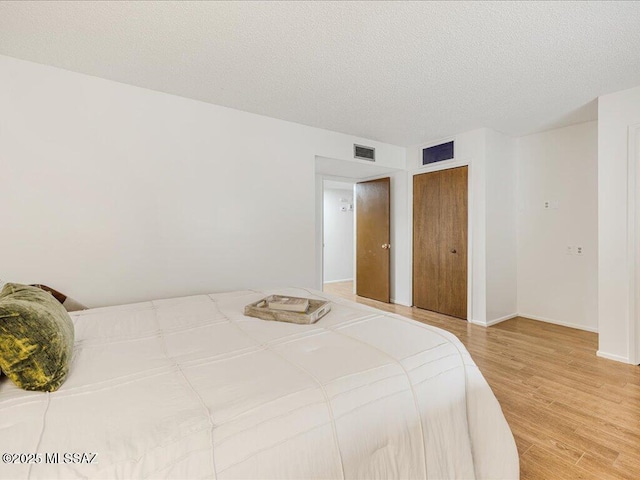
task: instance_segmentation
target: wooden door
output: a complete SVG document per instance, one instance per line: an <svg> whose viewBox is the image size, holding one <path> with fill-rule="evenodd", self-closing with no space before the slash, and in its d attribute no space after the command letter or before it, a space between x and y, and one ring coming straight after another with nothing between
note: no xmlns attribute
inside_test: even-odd
<svg viewBox="0 0 640 480"><path fill-rule="evenodd" d="M413 302L415 306L464 319L467 317L467 215L468 167L461 167L414 176L413 195Z"/></svg>
<svg viewBox="0 0 640 480"><path fill-rule="evenodd" d="M379 179L356 184L356 291L357 295L389 303L390 299L390 177Z"/></svg>

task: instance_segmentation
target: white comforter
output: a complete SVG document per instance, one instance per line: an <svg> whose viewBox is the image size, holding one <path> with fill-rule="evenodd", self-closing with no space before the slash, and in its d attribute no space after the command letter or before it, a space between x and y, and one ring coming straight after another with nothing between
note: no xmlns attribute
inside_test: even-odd
<svg viewBox="0 0 640 480"><path fill-rule="evenodd" d="M77 341L70 375L59 391L51 394L21 391L4 378L0 382L0 454L34 454L0 464L1 478L117 478L388 479L482 479L519 478L519 464L514 440L495 397L462 344L451 333L331 296L333 310L316 324L306 326L260 320L242 315L244 306L271 293L327 297L320 292L293 289L195 296L74 312Z"/></svg>

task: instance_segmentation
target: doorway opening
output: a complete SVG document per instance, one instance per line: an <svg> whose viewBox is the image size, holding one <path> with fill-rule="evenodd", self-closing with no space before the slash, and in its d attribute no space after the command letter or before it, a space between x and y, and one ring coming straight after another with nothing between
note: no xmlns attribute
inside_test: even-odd
<svg viewBox="0 0 640 480"><path fill-rule="evenodd" d="M328 284L340 283L346 285L354 280L354 243L355 239L354 226L355 219L354 210L354 181L323 180L323 287Z"/></svg>
<svg viewBox="0 0 640 480"><path fill-rule="evenodd" d="M344 283L350 284L351 292L355 294L357 286L355 271L356 265L355 259L357 235L355 231L355 219L357 215L354 187L356 183L380 178L401 171L401 169L381 166L358 160L343 160L327 157L315 156L316 188L316 233L315 237L316 249L316 272L315 289L324 290L326 262L325 221L325 183L329 189L334 188L341 190L351 189L349 198L346 194L337 196L337 205L326 205L327 211L331 217L337 208L338 213L343 215L339 219L344 220L349 217L353 220L351 224L353 229L353 238L350 251L345 253L345 245L350 242L348 237L334 245L343 258L353 258L350 269L342 270L351 273L352 280ZM330 270L326 277L329 281L338 279L335 270ZM347 212L341 212L342 205L346 206ZM341 199L346 200L350 198L351 202L340 202ZM353 205L353 212L349 212L349 205ZM329 252L330 257L335 259L334 253ZM340 285L329 283L328 285ZM330 213L328 209L333 209Z"/></svg>

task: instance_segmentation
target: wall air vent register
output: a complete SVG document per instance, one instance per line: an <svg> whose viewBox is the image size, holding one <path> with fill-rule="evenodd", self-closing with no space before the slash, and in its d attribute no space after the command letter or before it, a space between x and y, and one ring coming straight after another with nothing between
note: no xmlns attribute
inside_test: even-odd
<svg viewBox="0 0 640 480"><path fill-rule="evenodd" d="M423 149L423 154L422 165L426 165L452 159L454 158L454 142L450 141L445 143L429 147Z"/></svg>
<svg viewBox="0 0 640 480"><path fill-rule="evenodd" d="M354 144L354 158L366 160L375 162L375 148Z"/></svg>

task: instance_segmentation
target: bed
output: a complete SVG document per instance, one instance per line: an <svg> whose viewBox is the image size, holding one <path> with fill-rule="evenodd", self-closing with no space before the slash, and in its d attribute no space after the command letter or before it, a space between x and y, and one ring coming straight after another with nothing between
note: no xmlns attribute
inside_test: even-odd
<svg viewBox="0 0 640 480"><path fill-rule="evenodd" d="M73 359L67 380L56 393L21 391L5 378L0 378L0 453L4 454L0 478L43 478L326 479L511 479L519 477L518 455L512 435L498 402L463 345L446 331L316 291L292 288L202 295L72 312L76 338ZM330 299L333 310L312 326L260 320L242 315L244 306L272 293Z"/></svg>

